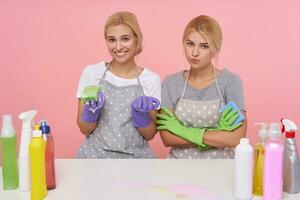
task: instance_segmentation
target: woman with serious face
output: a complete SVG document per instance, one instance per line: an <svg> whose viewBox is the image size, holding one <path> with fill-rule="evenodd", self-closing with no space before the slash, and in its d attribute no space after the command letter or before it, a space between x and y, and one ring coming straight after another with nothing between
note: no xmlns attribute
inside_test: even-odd
<svg viewBox="0 0 300 200"><path fill-rule="evenodd" d="M164 81L162 87L162 100L161 105L162 109L161 114L157 115L158 119L157 122L161 137L165 146L172 147L168 158L234 158L234 153L233 148L238 144L240 139L245 136L247 123L244 103L242 83L239 76L226 69L218 70L215 65L217 56L220 50L222 39L222 33L219 25L213 18L202 15L191 20L186 27L183 36L183 45L187 62L189 63L189 69L168 76Z"/></svg>
<svg viewBox="0 0 300 200"><path fill-rule="evenodd" d="M102 61L96 64L86 66L81 76L76 96L79 100L77 122L81 132L87 137L77 153L77 158L155 158L154 154L150 148L147 141L151 140L157 131L155 121L158 107L160 103L161 93L160 77L149 69L138 66L134 58L142 51L142 35L136 18L134 14L127 12L117 12L110 16L106 21L104 34L108 50L112 58L110 62ZM84 104L82 97L85 86L100 85L100 90L97 101L88 101Z"/></svg>

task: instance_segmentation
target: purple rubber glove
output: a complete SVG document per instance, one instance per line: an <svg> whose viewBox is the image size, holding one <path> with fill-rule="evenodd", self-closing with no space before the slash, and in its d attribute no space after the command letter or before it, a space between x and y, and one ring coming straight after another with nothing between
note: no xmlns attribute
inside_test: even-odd
<svg viewBox="0 0 300 200"><path fill-rule="evenodd" d="M99 92L98 97L98 101L89 101L84 104L84 107L83 112L81 116L81 120L87 122L92 123L96 123L100 116L100 111L104 104L104 94L103 92Z"/></svg>
<svg viewBox="0 0 300 200"><path fill-rule="evenodd" d="M132 123L134 127L139 127L141 128L146 127L150 124L151 120L151 118L149 112L158 108L160 103L159 100L153 97L145 96L139 96L133 101L131 105Z"/></svg>

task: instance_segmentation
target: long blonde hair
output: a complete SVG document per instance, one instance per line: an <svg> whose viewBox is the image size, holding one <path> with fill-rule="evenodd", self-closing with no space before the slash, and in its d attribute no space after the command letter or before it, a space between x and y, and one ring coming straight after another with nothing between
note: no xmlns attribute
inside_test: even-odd
<svg viewBox="0 0 300 200"><path fill-rule="evenodd" d="M114 26L122 24L127 25L132 31L134 35L137 39L137 54L141 53L143 49L142 44L143 37L136 17L134 14L127 11L119 11L121 12L117 12L108 17L108 18L105 24L104 35L106 39L106 33L107 29L111 26Z"/></svg>
<svg viewBox="0 0 300 200"><path fill-rule="evenodd" d="M201 34L202 37L207 41L210 48L215 57L216 57L220 50L222 42L222 31L220 26L217 21L212 18L208 16L202 15L201 15L192 19L187 25L184 31L183 36L183 44L184 44L189 33L193 31L196 31Z"/></svg>

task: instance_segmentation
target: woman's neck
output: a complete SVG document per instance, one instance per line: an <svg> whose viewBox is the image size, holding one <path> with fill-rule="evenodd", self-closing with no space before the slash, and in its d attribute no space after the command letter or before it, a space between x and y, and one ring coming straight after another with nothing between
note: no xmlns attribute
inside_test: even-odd
<svg viewBox="0 0 300 200"><path fill-rule="evenodd" d="M190 70L190 77L189 79L193 81L207 81L211 80L215 78L215 73L213 65L209 65L209 66L202 68L198 69L192 68Z"/></svg>
<svg viewBox="0 0 300 200"><path fill-rule="evenodd" d="M125 78L130 78L135 77L138 73L138 68L134 60L124 63L118 63L114 61L113 60L110 64L110 71L114 74L120 77Z"/></svg>

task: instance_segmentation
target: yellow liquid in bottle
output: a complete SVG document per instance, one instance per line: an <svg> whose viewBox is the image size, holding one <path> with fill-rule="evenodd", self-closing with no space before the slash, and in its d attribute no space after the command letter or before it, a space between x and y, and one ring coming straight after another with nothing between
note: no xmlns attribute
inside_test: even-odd
<svg viewBox="0 0 300 200"><path fill-rule="evenodd" d="M31 200L40 200L44 199L47 195L46 179L45 170L45 152L46 144L43 138L41 137L35 137L37 138L32 138L29 149L30 153L31 169L32 185L31 196Z"/></svg>
<svg viewBox="0 0 300 200"><path fill-rule="evenodd" d="M255 149L254 160L254 168L253 187L253 194L258 196L262 196L263 194L263 180L264 162L264 145L262 144L256 144L254 148Z"/></svg>

